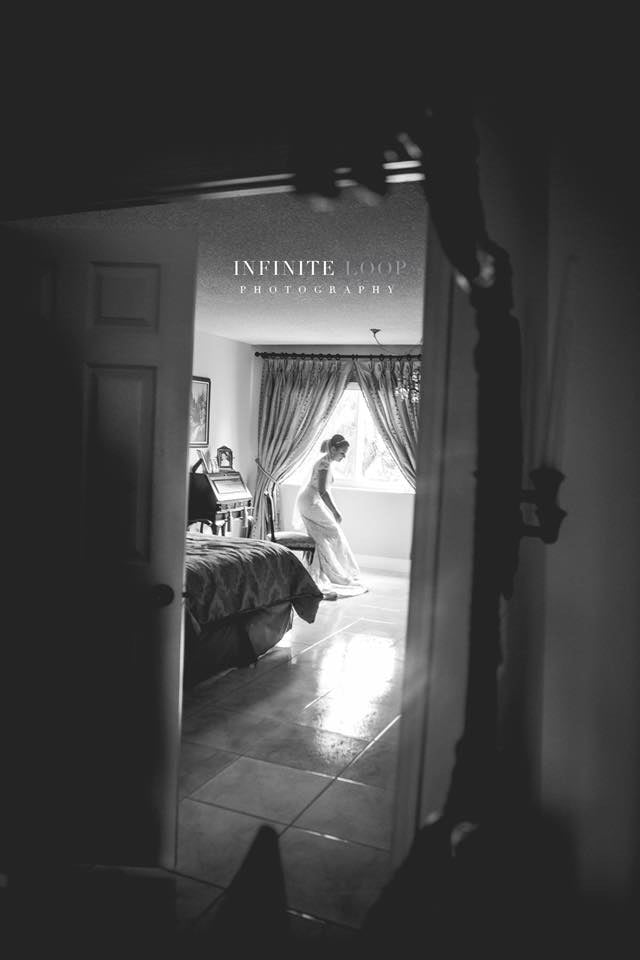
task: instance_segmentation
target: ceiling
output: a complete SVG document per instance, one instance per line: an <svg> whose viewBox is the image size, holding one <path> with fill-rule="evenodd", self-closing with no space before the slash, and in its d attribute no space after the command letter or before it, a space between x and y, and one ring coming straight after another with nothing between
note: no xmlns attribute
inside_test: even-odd
<svg viewBox="0 0 640 960"><path fill-rule="evenodd" d="M345 187L330 212L315 212L306 201L293 194L230 198L225 196L156 205L79 213L29 220L29 226L76 226L131 229L155 227L165 229L197 228L199 235L199 257L195 322L198 330L254 345L357 344L376 346L370 328L378 328L381 345L419 345L422 334L422 290L426 249L427 208L420 183L393 184L386 198L373 207L360 201L354 189ZM327 261L326 275L315 279L264 276L262 280L239 275L244 261L269 261L269 271L276 260L281 271L285 260L297 271L301 270L298 261ZM254 284L260 284L260 293L254 292Z"/></svg>
<svg viewBox="0 0 640 960"><path fill-rule="evenodd" d="M291 194L204 201L200 226L200 254L196 322L197 328L228 337L254 344L375 344L369 328L378 328L381 343L410 345L420 342L422 326L422 290L426 242L426 206L419 183L401 186L373 208L358 201L354 191L344 190L330 212L314 212L307 202ZM318 260L319 276L310 277L309 260ZM263 260L264 277L250 275L249 266L258 274ZM289 276L290 269L298 274L302 268L305 276Z"/></svg>

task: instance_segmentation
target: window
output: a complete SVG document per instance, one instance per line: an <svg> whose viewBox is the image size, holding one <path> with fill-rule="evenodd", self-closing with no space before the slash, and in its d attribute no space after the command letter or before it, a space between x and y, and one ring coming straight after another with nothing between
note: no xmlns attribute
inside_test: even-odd
<svg viewBox="0 0 640 960"><path fill-rule="evenodd" d="M340 433L350 442L348 454L342 462L334 464L334 476L336 485L402 492L414 492L395 463L373 421L360 388L357 384L349 384L339 402L325 429L322 439ZM320 455L318 443L310 452L301 465L287 480L299 484L307 483L313 466Z"/></svg>

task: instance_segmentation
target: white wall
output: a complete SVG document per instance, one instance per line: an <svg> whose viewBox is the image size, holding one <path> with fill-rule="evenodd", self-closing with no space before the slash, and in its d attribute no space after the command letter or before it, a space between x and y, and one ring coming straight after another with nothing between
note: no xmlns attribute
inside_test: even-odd
<svg viewBox="0 0 640 960"><path fill-rule="evenodd" d="M640 458L637 445L640 434L640 333L637 276L639 256L636 221L629 211L630 198L637 192L636 173L625 150L611 151L609 145L620 138L624 124L607 136L606 113L600 112L596 139L589 117L581 128L569 114L559 128L547 168L536 166L533 152L524 161L509 117L482 129L484 193L491 234L509 249L514 267L516 310L525 334L525 390L527 415L527 467L535 466L542 449L540 430L534 427L546 405L544 360L550 328L558 318L565 334L571 332L566 366L559 375L566 395L560 419L565 426L551 452L566 478L560 489L559 503L568 513L556 544L546 546L535 540L522 541L515 595L505 609L501 736L513 763L519 764L544 815L561 825L573 852L578 888L588 898L622 905L632 896L640 860L640 643L640 596L638 574L640 567ZM563 283L569 262L572 270L563 303Z"/></svg>
<svg viewBox="0 0 640 960"><path fill-rule="evenodd" d="M362 558L383 558L399 561L389 566L407 572L410 553L414 497L413 493L389 493L356 488L334 486L332 495L343 515L343 529L355 554ZM281 486L281 522L283 526L291 526L294 502L299 485L285 482Z"/></svg>
<svg viewBox="0 0 640 960"><path fill-rule="evenodd" d="M210 449L214 457L217 447L224 445L229 446L234 454L234 468L239 470L251 490L255 479L255 440L257 413L254 350L250 345L210 334L198 328L196 315L193 375L209 377L212 383L211 393ZM192 451L192 463L196 456Z"/></svg>
<svg viewBox="0 0 640 960"><path fill-rule="evenodd" d="M545 636L542 745L542 788L545 801L567 819L575 838L580 876L586 891L618 899L630 893L640 861L640 590L640 454L640 308L637 281L640 252L637 221L629 213L629 199L637 189L636 173L618 156L598 157L603 173L596 179L579 161L594 149L586 137L580 153L575 143L565 143L552 163L550 189L550 305L558 302L563 266L569 256L575 257L571 291L564 322L573 326L567 373L566 430L561 448L562 468L566 475L562 501L569 513L558 544L549 551L546 582L547 612ZM604 136L601 149L610 144Z"/></svg>

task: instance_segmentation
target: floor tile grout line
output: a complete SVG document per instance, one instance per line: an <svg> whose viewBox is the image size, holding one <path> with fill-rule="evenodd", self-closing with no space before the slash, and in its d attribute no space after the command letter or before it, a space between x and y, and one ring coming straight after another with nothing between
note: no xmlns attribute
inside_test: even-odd
<svg viewBox="0 0 640 960"><path fill-rule="evenodd" d="M238 689L252 686L258 679L262 679L265 674L271 673L283 664L279 663L270 666L262 670L259 676L254 677L234 687L232 692ZM201 702L197 704L193 711L194 716L198 714L200 710L206 708L210 703L209 699L203 691L198 698ZM211 693L218 693L220 688L215 691L212 685ZM185 712L183 708L183 714Z"/></svg>
<svg viewBox="0 0 640 960"><path fill-rule="evenodd" d="M287 913L297 918L304 920L308 920L315 922L340 928L341 930L351 932L349 933L357 932L355 928L340 922L324 918L293 908L286 908Z"/></svg>
<svg viewBox="0 0 640 960"><path fill-rule="evenodd" d="M323 771L313 770L309 770L306 768L295 766L278 759L277 763L278 765L287 767L290 769L298 770L302 772L313 773L317 773L324 776L335 777L341 777L343 772L350 766L353 761L349 761L344 767L340 767L339 772L335 773L324 773ZM251 755L252 754L243 754L247 759L262 760L263 758ZM364 748L355 756L361 756L366 748ZM363 739L361 738L351 738L354 739ZM264 761L267 762L276 762L274 761Z"/></svg>
<svg viewBox="0 0 640 960"><path fill-rule="evenodd" d="M283 714L261 713L250 703L236 704L220 703L219 707L228 713L239 714L247 714L265 720L271 720L277 723L289 723L299 727L307 728L313 724L303 723ZM297 716L302 716L304 712L325 698L340 692L341 688L339 684L319 694L301 708L291 705ZM353 733L348 733L343 730L329 730L323 727L318 727L318 729L345 737L350 737L355 740L373 739L366 736L362 738ZM192 743L201 743L201 741L192 739L197 735L197 731L185 734L181 740ZM378 704L382 698L371 697L371 703ZM220 746L220 751L226 748ZM284 710L288 708L285 703ZM277 694L278 690L273 692Z"/></svg>
<svg viewBox="0 0 640 960"><path fill-rule="evenodd" d="M321 773L315 770L302 770L298 767L288 767L288 769L326 778L329 782L299 811L289 823L262 816L263 822L274 823L285 828L280 833L281 837L290 827L294 827L300 818L328 790L338 781L351 783L356 786L384 792L383 788L356 780L348 780L341 775L352 765L348 763L339 773L333 774ZM210 800L206 800L202 797L197 797L192 794L186 795L183 799L228 811L232 813L238 813L258 820L261 818L257 814ZM237 759L255 760L275 766L288 766L282 763L275 763L269 760L261 760L257 757L251 757L242 753ZM223 773L232 764L229 764L209 779L214 781L219 773ZM343 837L335 838L350 843L358 843L359 841L350 841ZM195 788L195 792L202 789L208 781ZM362 846L374 846L374 849L383 849L371 844L362 844ZM307 833L314 833L318 831L307 830ZM302 826L296 829L307 829ZM357 756L362 756L363 751Z"/></svg>
<svg viewBox="0 0 640 960"><path fill-rule="evenodd" d="M233 699L242 688L231 691L228 695L228 698L223 698L215 705L233 712L251 712L251 704L243 703L239 706L229 705L228 700ZM343 687L343 680L338 680L335 684L329 687L302 707L302 711L307 709L327 696L335 692L339 692ZM282 692L285 688L280 685L279 689L265 690L266 694L277 695ZM263 714L265 716L278 721L280 717L274 717L269 714ZM387 686L391 686L397 681L391 680L387 682ZM402 679L398 678L397 682L399 687L401 687ZM377 697L372 697L372 701L376 701ZM287 720L281 722L296 722ZM199 719L196 715L193 719ZM393 658L394 662L398 658Z"/></svg>
<svg viewBox="0 0 640 960"><path fill-rule="evenodd" d="M342 777L338 774L333 777L331 783L327 784L298 814L287 827L288 829L295 826L297 822L311 806L315 803ZM353 781L353 783L367 788L376 789L380 789L367 784L363 784Z"/></svg>
<svg viewBox="0 0 640 960"><path fill-rule="evenodd" d="M185 929L192 932L203 920L208 913L213 911L218 903L227 893L227 888L222 888L219 893L212 902L208 904L205 908L187 921L185 923Z"/></svg>
<svg viewBox="0 0 640 960"><path fill-rule="evenodd" d="M360 736L340 730L334 730L327 728L321 727L308 723L302 723L288 717L276 716L254 712L251 710L250 705L244 704L238 707L231 706L220 703L219 708L228 713L244 715L248 714L259 720L270 720L276 723L288 724L307 729L316 729L339 736L346 736L352 739L370 739L366 736ZM207 745L205 741L193 739L197 734L197 732L184 735L183 739L187 740L192 743ZM224 750L227 748L211 745L216 749ZM321 699L333 691L331 690L317 699ZM227 752L236 752L230 750Z"/></svg>
<svg viewBox="0 0 640 960"><path fill-rule="evenodd" d="M346 838L303 827L296 826L295 822L288 825L279 836L281 840L292 828L310 835L344 844L376 851L384 854L390 857L390 848L385 848L365 843L361 841Z"/></svg>
<svg viewBox="0 0 640 960"><path fill-rule="evenodd" d="M339 929L344 933L355 934L358 932L358 928L349 925L317 914L313 914L286 905L285 910L286 914L295 919L319 924L325 927L331 927ZM219 900L227 895L228 888L218 886L214 900L194 916L185 922L185 928L190 929L203 920L204 916L213 910ZM187 879L195 880L197 878L185 877ZM198 881L205 883L208 881Z"/></svg>
<svg viewBox="0 0 640 960"><path fill-rule="evenodd" d="M235 757L242 754L238 754L234 751L228 750L222 747L218 747L212 746L210 750L227 754ZM203 744L197 741L189 740L187 736L186 737L181 738L181 747L184 745L199 746L203 746ZM201 762L206 762L213 754L208 757L203 757ZM181 772L188 773L188 769Z"/></svg>
<svg viewBox="0 0 640 960"><path fill-rule="evenodd" d="M372 739L365 750L372 746L375 743L392 727L400 720L402 714L400 712L389 722L385 728Z"/></svg>
<svg viewBox="0 0 640 960"><path fill-rule="evenodd" d="M312 775L325 777L328 781L318 793L314 795L296 815L288 823L268 817L262 816L263 820L268 823L273 823L285 828L280 835L284 834L289 827L294 827L298 821L310 807L340 779L340 775L331 776L326 774L320 774L314 771L307 771ZM231 807L212 800L190 796L183 799L189 799L194 802L240 814L257 819L262 819L257 815L236 807ZM374 786L353 781L354 785L360 786L369 789L377 790L382 789ZM274 766L282 766L282 764L275 764L268 761L260 761ZM381 849L373 845L360 843L364 846L372 846L376 849ZM245 759L255 759L246 756ZM306 832L316 833L318 831L310 831ZM335 838L343 841L345 838ZM359 842L347 840L344 842ZM210 779L215 779L216 775Z"/></svg>
<svg viewBox="0 0 640 960"><path fill-rule="evenodd" d="M326 785L312 800L298 813L288 825L287 829L295 825L295 824L304 813L337 781L337 777L333 777L330 783Z"/></svg>
<svg viewBox="0 0 640 960"><path fill-rule="evenodd" d="M323 643L357 623L363 617L358 617L357 619L350 622L345 626L343 625L338 629L316 641L300 653L295 653L295 658L307 652L322 643Z"/></svg>
<svg viewBox="0 0 640 960"><path fill-rule="evenodd" d="M238 690L230 691L228 696L221 698L212 708L209 704L198 713L194 713L185 718L186 722L206 720L207 709L215 711L219 709L233 713L246 713L271 719L277 722L287 722L296 723L296 721L289 718L259 713L253 708L251 703L233 704L233 699L243 687ZM338 692L343 688L343 681L337 680L334 685L330 686L321 693L314 697L302 707L302 712L327 696L333 693ZM268 695L277 696L285 690L285 687L276 688L263 691ZM188 740L193 738L193 733L184 733L181 739ZM390 687L396 682L401 686L401 679L388 681ZM400 659L393 657L394 662L403 663ZM297 724L303 726L309 726L306 724ZM373 696L372 700L377 699Z"/></svg>
<svg viewBox="0 0 640 960"><path fill-rule="evenodd" d="M336 782L337 778L331 778L331 783L327 784L288 824L265 816L260 817L247 811L202 799L191 797L191 801L207 806L246 816L270 826L274 825L284 827L278 834L279 838L283 837L288 830L292 828L298 829L310 834L335 840L340 842L354 844L358 846L388 852L389 848L385 848L355 840L324 833L303 827L296 827L296 823L303 814ZM367 787L369 785L359 784L359 786Z"/></svg>
<svg viewBox="0 0 640 960"><path fill-rule="evenodd" d="M273 690L267 689L264 692L267 694L277 694L282 692L285 688L282 684L277 684L273 684L278 688ZM240 691L245 688L241 687L229 693L229 698L231 698ZM331 691L336 688L332 686L325 691L320 696L320 697L327 693ZM225 697L219 703L220 706L224 706L225 702ZM246 704L243 704L243 710L246 706Z"/></svg>
<svg viewBox="0 0 640 960"><path fill-rule="evenodd" d="M205 885L216 888L217 892L220 893L227 889L224 885L207 880L201 877L197 877L180 870L177 867L167 870L171 875L179 879L181 878L196 881Z"/></svg>
<svg viewBox="0 0 640 960"><path fill-rule="evenodd" d="M210 781L229 767L234 761L243 757L247 759L259 761L285 767L292 770L340 779L349 768L369 750L400 718L399 713L385 728L369 740L363 737L353 737L346 734L336 734L330 731L323 731L335 736L343 736L355 741L359 741L365 745L348 761L334 773L327 773L323 771L310 769L291 764L281 759L274 761L247 752L236 753L219 748L215 748L232 757L227 764L210 777L205 783ZM294 724L304 729L315 729L299 724ZM376 786L373 784L367 784L362 781L352 781L369 786ZM193 789L198 791L204 784ZM193 795L187 794L183 799Z"/></svg>
<svg viewBox="0 0 640 960"><path fill-rule="evenodd" d="M308 770L296 767L292 767L279 761L270 760L259 757L253 757L248 754L241 754L236 757L236 760L245 759L275 767L284 767L288 770L292 770L314 776L332 779L335 775L329 774L314 770ZM226 767L215 773L210 779L215 779L219 773L223 773L228 768Z"/></svg>
<svg viewBox="0 0 640 960"><path fill-rule="evenodd" d="M338 730L330 730L325 728L317 727L311 724L304 724L292 719L279 717L256 713L250 715L261 721L270 720L277 723L288 724L308 730L311 729L317 729L323 732L339 736L346 736L352 739L369 739L366 737L361 737ZM244 714L251 713L245 706L234 710L232 707L224 707L226 712L234 714ZM209 745L202 741L193 739L194 734L185 735L185 740L188 736L190 743ZM228 748L212 746L216 749L226 750ZM236 752L228 750L227 752Z"/></svg>
<svg viewBox="0 0 640 960"><path fill-rule="evenodd" d="M278 718L257 714L252 715L258 719L267 720L272 720L279 723L284 723L299 727L308 730L317 730L321 732L357 740L373 740L383 731L378 731L374 737L362 736L342 730L332 729L317 726L311 723L307 724L300 723L294 720ZM190 734L191 738L189 742L207 745L204 741L193 739L194 734ZM229 708L229 712L235 712L242 714L243 710L233 711ZM220 750L227 750L224 747L219 747ZM225 752L237 752L228 750Z"/></svg>
<svg viewBox="0 0 640 960"><path fill-rule="evenodd" d="M367 744L349 763L337 776L341 777L344 773L351 766L357 762L373 745L379 741L386 731L387 732L400 718L402 713L399 713L382 731L370 740Z"/></svg>
<svg viewBox="0 0 640 960"><path fill-rule="evenodd" d="M207 807L212 807L245 816L267 825L274 825L286 828L287 824L272 818L257 815L235 807L231 807L218 803L191 796L183 798Z"/></svg>

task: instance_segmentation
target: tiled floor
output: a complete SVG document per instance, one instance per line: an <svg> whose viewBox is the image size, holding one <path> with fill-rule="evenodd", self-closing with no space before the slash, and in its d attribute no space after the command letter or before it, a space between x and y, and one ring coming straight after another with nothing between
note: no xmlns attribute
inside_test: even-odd
<svg viewBox="0 0 640 960"><path fill-rule="evenodd" d="M262 823L278 832L287 904L294 934L301 939L343 941L353 935L389 877L389 849L408 593L408 577L368 572L368 594L321 604L314 625L296 618L292 631L254 667L234 670L198 686L186 696L184 705L178 860L178 921L191 936L207 929Z"/></svg>

